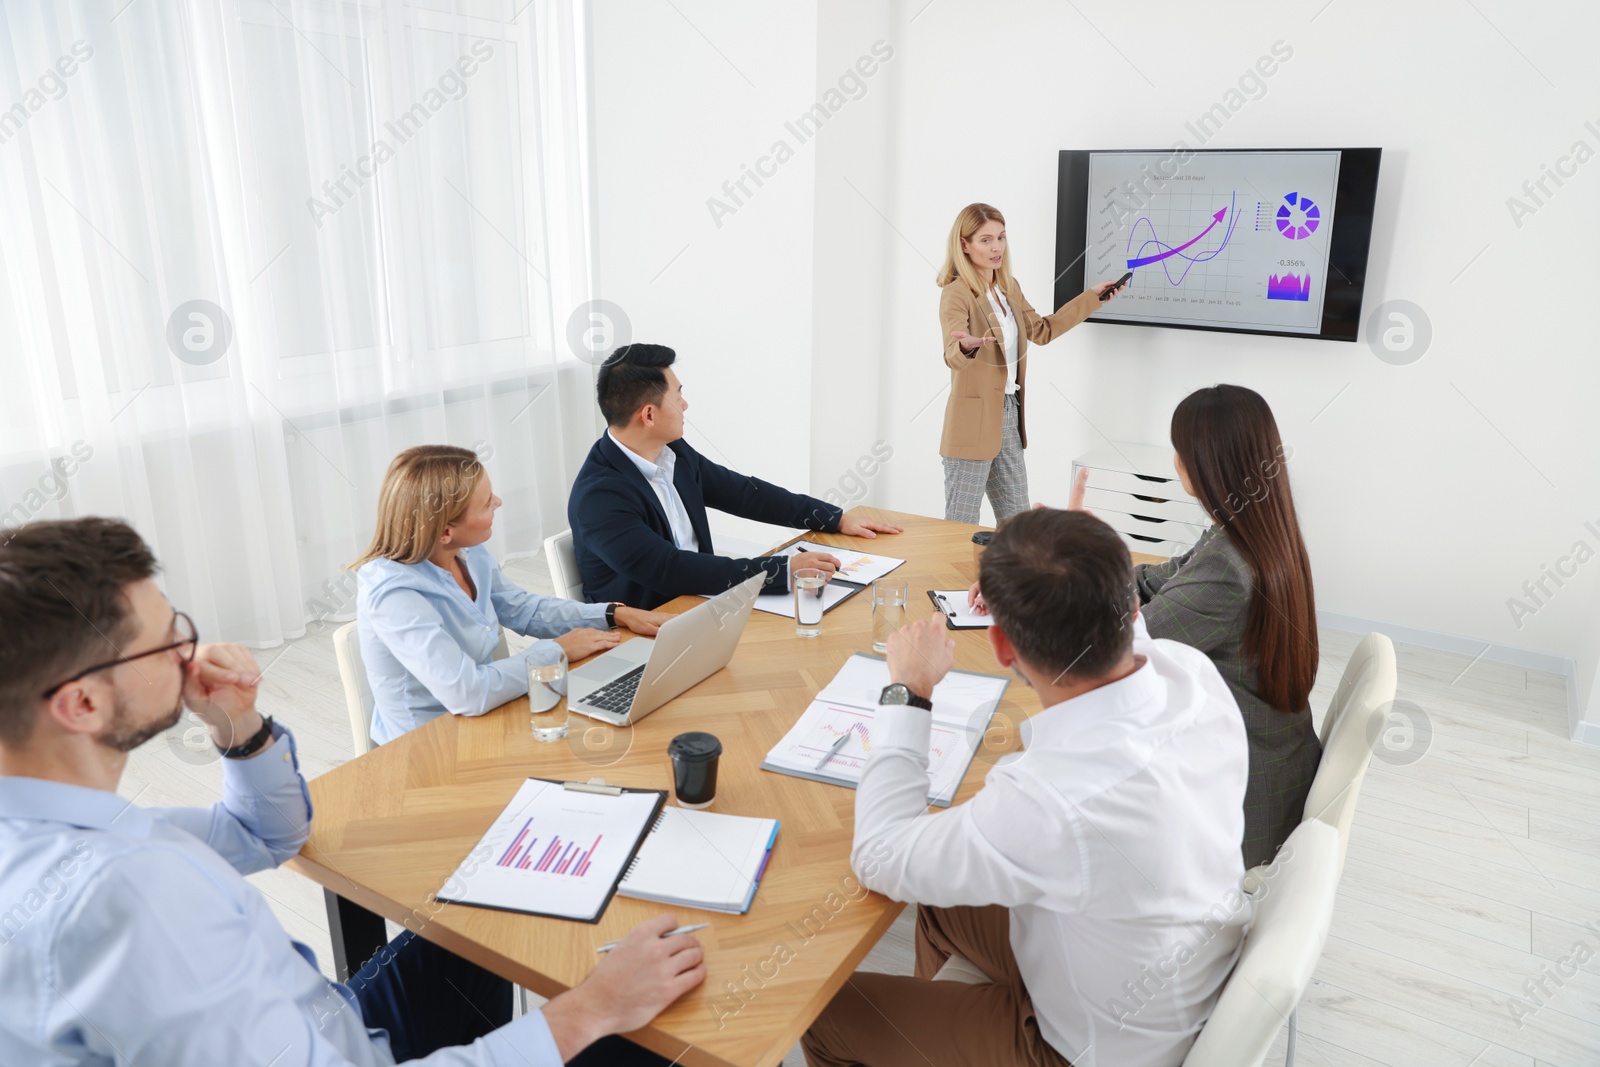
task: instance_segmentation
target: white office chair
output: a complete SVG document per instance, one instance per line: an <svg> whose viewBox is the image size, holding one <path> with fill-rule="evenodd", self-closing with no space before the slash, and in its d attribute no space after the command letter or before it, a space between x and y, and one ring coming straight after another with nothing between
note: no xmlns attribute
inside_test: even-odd
<svg viewBox="0 0 1600 1067"><path fill-rule="evenodd" d="M357 757L370 751L375 745L371 738L371 727L374 710L374 700L361 656L356 622L351 622L338 627L331 636L344 693L352 734L354 752ZM499 632L498 643L492 659L503 659L509 655L507 638L503 628Z"/></svg>
<svg viewBox="0 0 1600 1067"><path fill-rule="evenodd" d="M1331 824L1308 818L1291 835L1281 851L1278 869L1258 889L1252 922L1245 937L1240 956L1209 1017L1183 1063L1185 1067L1260 1067L1285 1021L1289 1026L1286 1067L1293 1067L1296 1042L1296 1011L1322 953L1332 916L1341 863L1340 834Z"/></svg>
<svg viewBox="0 0 1600 1067"><path fill-rule="evenodd" d="M1371 633L1360 642L1347 664L1321 727L1322 757L1303 811L1303 820L1317 820L1333 826L1339 833L1339 865L1341 874L1359 792L1374 750L1373 743L1383 723L1373 721L1375 716L1383 716L1396 695L1397 667L1392 641L1380 633ZM1244 891L1253 893L1260 882L1262 866L1247 871Z"/></svg>
<svg viewBox="0 0 1600 1067"><path fill-rule="evenodd" d="M355 756L360 756L375 747L370 735L374 701L361 657L356 622L350 622L337 628L332 635L332 640L349 716Z"/></svg>
<svg viewBox="0 0 1600 1067"><path fill-rule="evenodd" d="M1371 633L1362 640L1348 662L1323 723L1321 734L1323 754L1304 809L1304 819L1323 822L1337 829L1339 842L1339 869L1341 873L1359 791L1370 763L1376 739L1384 724L1381 720L1396 697L1397 667L1393 645L1389 638L1379 633Z"/></svg>
<svg viewBox="0 0 1600 1067"><path fill-rule="evenodd" d="M584 599L572 533L569 529L546 538L544 548L551 579L557 596L580 602Z"/></svg>

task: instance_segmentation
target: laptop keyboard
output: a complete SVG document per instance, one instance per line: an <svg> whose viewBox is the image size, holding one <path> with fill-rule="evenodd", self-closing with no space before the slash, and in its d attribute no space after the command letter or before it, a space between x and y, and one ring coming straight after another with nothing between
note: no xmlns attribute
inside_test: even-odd
<svg viewBox="0 0 1600 1067"><path fill-rule="evenodd" d="M604 685L580 702L585 706L619 714L623 714L630 710L646 666L642 664L636 668Z"/></svg>

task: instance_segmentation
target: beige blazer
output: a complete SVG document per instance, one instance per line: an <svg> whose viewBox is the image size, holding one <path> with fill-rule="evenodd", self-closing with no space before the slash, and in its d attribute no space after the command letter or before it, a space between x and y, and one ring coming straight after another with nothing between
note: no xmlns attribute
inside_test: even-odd
<svg viewBox="0 0 1600 1067"><path fill-rule="evenodd" d="M1001 326L986 296L974 295L959 277L941 289L940 318L944 358L951 371L951 387L946 408L940 452L943 457L988 461L999 455L1004 397L1007 386L1007 368L1003 346L998 343L981 346L969 354L950 335L960 329L975 337L1001 337ZM1027 351L1029 343L1046 344L1082 321L1102 305L1092 290L1084 292L1051 315L1042 317L1028 304L1014 278L1004 293L1018 324L1019 436L1026 447L1025 406Z"/></svg>

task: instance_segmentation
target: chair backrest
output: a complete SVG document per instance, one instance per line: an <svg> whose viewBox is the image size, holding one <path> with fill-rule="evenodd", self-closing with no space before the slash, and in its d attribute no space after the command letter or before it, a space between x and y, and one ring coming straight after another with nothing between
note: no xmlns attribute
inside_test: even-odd
<svg viewBox="0 0 1600 1067"><path fill-rule="evenodd" d="M1383 634L1371 633L1362 640L1348 662L1322 726L1323 754L1304 809L1303 819L1325 822L1339 831L1339 863L1342 868L1359 791L1370 762L1374 747L1396 693L1397 669L1393 643Z"/></svg>
<svg viewBox="0 0 1600 1067"><path fill-rule="evenodd" d="M371 729L375 703L361 655L357 623L351 622L341 626L333 632L332 639L348 712L355 755L360 756L376 746L371 739ZM508 642L505 631L501 627L493 660L506 659L509 655Z"/></svg>
<svg viewBox="0 0 1600 1067"><path fill-rule="evenodd" d="M548 567L556 595L570 600L583 601L583 593L571 529L547 537L544 544Z"/></svg>
<svg viewBox="0 0 1600 1067"><path fill-rule="evenodd" d="M332 635L332 640L349 716L355 755L359 756L374 748L371 735L374 700L361 656L356 622L351 622L338 627Z"/></svg>
<svg viewBox="0 0 1600 1067"><path fill-rule="evenodd" d="M1263 869L1263 879L1253 899L1253 916L1236 963L1208 1019L1183 1062L1184 1067L1261 1067L1279 1032L1303 996L1322 953L1331 920L1339 876L1340 846L1338 831L1326 823L1308 819L1291 834L1272 864Z"/></svg>

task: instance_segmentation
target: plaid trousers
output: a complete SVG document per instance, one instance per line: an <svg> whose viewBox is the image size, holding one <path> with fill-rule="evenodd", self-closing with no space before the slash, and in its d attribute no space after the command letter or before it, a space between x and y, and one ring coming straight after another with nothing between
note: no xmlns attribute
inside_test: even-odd
<svg viewBox="0 0 1600 1067"><path fill-rule="evenodd" d="M1027 475L1018 426L1018 402L1015 394L1008 394L1004 401L1001 448L993 460L972 460L941 457L944 467L945 519L973 524L979 523L982 499L986 491L998 523L1029 507Z"/></svg>

